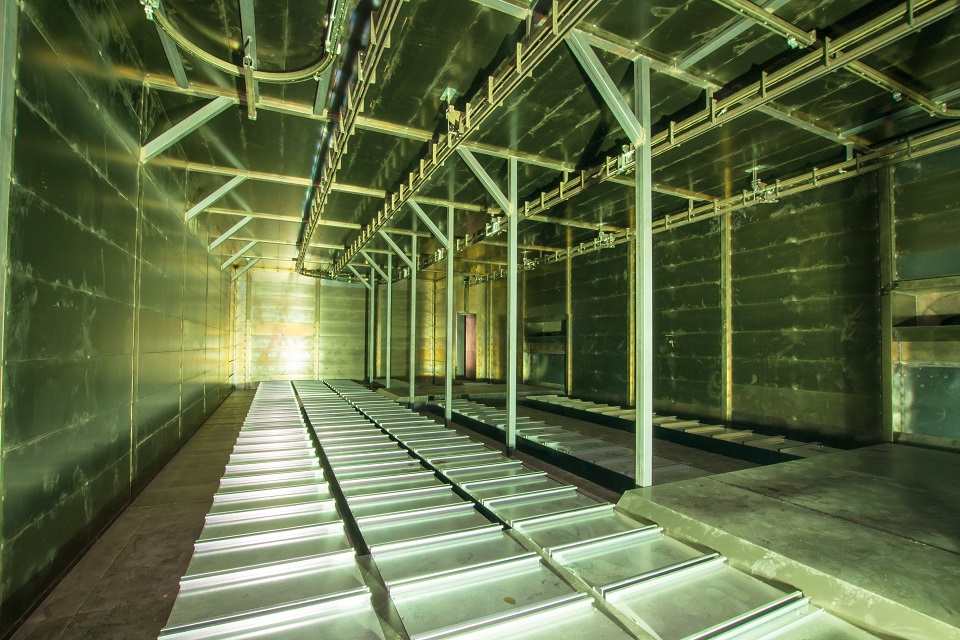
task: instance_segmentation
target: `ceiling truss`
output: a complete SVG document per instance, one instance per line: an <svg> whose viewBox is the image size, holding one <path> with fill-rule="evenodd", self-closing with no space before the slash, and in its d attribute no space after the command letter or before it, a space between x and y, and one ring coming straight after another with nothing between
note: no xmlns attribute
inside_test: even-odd
<svg viewBox="0 0 960 640"><path fill-rule="evenodd" d="M634 46L596 28L576 26L599 0L572 0L554 4L549 26L531 32L517 48L515 60L498 75L490 77L485 91L480 91L462 115L465 127L438 140L395 193L334 181L355 129L429 143L435 136L432 132L362 116L364 92L376 78L376 63L387 47L401 1L387 0L372 29L371 51L360 70L358 83L350 90L326 159L330 168L318 184L308 178L200 164L157 156L231 106L247 102L248 118L255 119L257 108L330 124L330 115L312 105L291 103L257 95L255 84L246 91L257 98L247 101L234 90L187 82L176 46L167 47L167 34L159 33L174 78L151 75L141 78L147 88L210 99L206 105L143 145L140 162L157 161L183 170L227 177L228 181L184 212L188 220L202 213L243 217L240 221L210 244L211 251L229 240L248 243L224 263L224 268L243 257L259 243L298 246L297 271L315 276L338 275L362 249L366 252L393 255L400 248L380 231L428 238L428 233L386 227L388 221L406 202L497 215L504 209L413 195L417 189L455 151L512 159L560 172L559 186L523 203L519 211L520 219L625 234L625 229L546 216L543 212L601 182L633 186L622 157L610 157L598 166L575 173L575 166L534 155L465 141L559 42L567 41L635 146L645 133L638 131L613 94L616 90L590 47L636 61L643 55ZM878 123L923 111L938 118L960 118L960 109L948 107L947 101L960 97L960 89L933 99L864 63L861 58L958 10L957 0L910 0L833 40L803 30L772 13L790 0L771 0L758 4L745 0L713 0L742 17L710 41L671 64L651 58L651 68L706 90L707 102L703 109L650 137L653 157L751 111L760 112L870 157L877 153L859 134ZM891 116L844 131L834 129L801 112L780 106L773 101L792 90L841 69L915 105ZM723 88L688 71L693 65L757 24L785 38L791 46L808 50L795 61L770 73L761 71L759 80L719 99L713 96ZM301 243L237 237L237 232L255 218L302 224L298 217L214 207L221 198L248 179L317 189ZM385 200L381 209L370 225L334 221L321 216L330 193L339 192ZM730 209L730 200L680 188L654 184L653 191L689 200L686 212L665 217L663 225L694 222ZM361 232L358 240L349 247L309 242L317 226L337 227ZM305 268L307 248L344 252L328 274ZM472 0L483 5L531 22L529 10L504 0ZM247 53L257 63L252 16L242 15ZM815 187L827 180L814 169L811 176L801 176L779 184L786 190L810 181ZM556 259L568 250L528 244L524 249L547 252ZM848 151L847 163L824 169L842 176L856 160ZM372 250L365 245L377 236L385 239L392 250ZM488 245L504 244L483 238ZM257 256L243 271L262 258Z"/></svg>

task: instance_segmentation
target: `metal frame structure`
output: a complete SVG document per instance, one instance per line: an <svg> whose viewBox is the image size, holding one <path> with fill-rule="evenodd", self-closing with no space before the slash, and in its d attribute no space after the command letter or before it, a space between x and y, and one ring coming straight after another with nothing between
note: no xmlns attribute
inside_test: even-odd
<svg viewBox="0 0 960 640"><path fill-rule="evenodd" d="M234 281L262 258L248 254L258 244L292 244L277 240L239 237L237 232L255 218L302 224L295 269L301 274L321 278L343 278L347 270L370 291L367 374L372 381L376 373L375 316L377 273L387 287L384 367L388 387L392 378L392 314L393 254L410 269L409 400L415 401L417 274L443 259L446 282L445 418L450 421L454 372L455 260L502 267L470 282L507 279L507 448L512 452L516 444L519 250L535 250L544 254L522 268L565 261L568 268L573 257L622 243L633 242L633 326L632 391L636 414L637 484L649 485L651 440L646 417L652 414L652 234L761 204L757 193L720 197L652 182L652 159L750 113L759 112L847 148L848 159L775 181L776 196L784 197L960 145L960 125L952 124L878 147L859 136L877 121L840 131L776 103L791 92L841 70L913 105L882 120L895 120L920 112L941 119L960 118L960 110L947 106L960 90L930 98L912 86L864 63L867 56L960 10L958 0L907 0L831 39L801 28L775 14L790 0L712 0L739 17L707 42L670 63L651 58L636 47L582 21L600 0L553 0L548 16L534 16L532 9L507 0L472 0L527 22L526 32L513 55L459 111L449 104L449 129L443 134L363 116L367 93L382 66L403 2L387 0L371 20L370 44L357 64L357 82L348 89L341 113L327 113L322 107L320 77L315 104L297 104L258 96L256 71L258 64L252 0L239 0L245 55L242 77L246 93L188 82L174 41L160 28L161 39L174 79L152 76L143 80L148 87L211 100L142 146L141 160L229 179L185 212L187 221L203 213L243 217L208 245L211 252L230 240L248 243L221 265L222 271L244 257L251 259L234 275ZM586 170L531 154L471 141L470 137L562 43L566 44L633 147ZM225 110L243 103L251 120L259 108L325 123L328 136L316 182L309 178L213 166L159 156ZM426 143L426 152L391 192L335 181L356 129ZM775 69L759 70L754 81L723 87L690 71L696 63L757 25L781 37L797 52ZM604 182L633 188L634 224L628 229L545 216L548 210ZM211 206L246 180L316 188L305 219ZM650 121L650 70L676 78L706 91L706 102L685 111L689 115L655 132ZM455 201L452 190L447 199L421 197L416 194L456 153L498 206L491 207ZM454 211L489 214L507 222L506 261L458 258L456 254L477 243L505 246L482 232L458 239L454 235ZM558 248L539 245L519 245L517 226L523 220L605 232L608 240ZM384 200L367 225L328 220L323 217L330 194L337 192ZM517 191L518 161L560 172L556 185L519 202ZM594 48L622 57L634 64L634 112L600 61ZM687 200L687 207L653 222L652 193L663 193ZM359 232L350 245L311 242L321 224ZM475 153L508 160L507 192L486 172ZM390 223L407 204L426 231L395 229ZM724 388L729 390L729 307L724 307ZM418 238L433 237L443 249L432 257L418 255ZM447 225L443 232L422 207L446 208ZM310 249L333 252L333 259L308 269ZM409 235L412 246L408 257L389 234ZM355 265L360 256L371 266L366 279ZM372 254L386 255L386 270L373 261ZM389 249L374 249L369 245L378 236ZM729 262L724 267L724 284L729 288ZM724 221L725 242L729 244L729 220ZM726 403L721 412L728 418L733 409Z"/></svg>

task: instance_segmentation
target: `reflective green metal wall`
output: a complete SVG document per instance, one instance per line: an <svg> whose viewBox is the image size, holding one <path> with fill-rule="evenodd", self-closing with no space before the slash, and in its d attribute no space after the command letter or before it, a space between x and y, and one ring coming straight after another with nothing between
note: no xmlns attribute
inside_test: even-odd
<svg viewBox="0 0 960 640"><path fill-rule="evenodd" d="M678 228L654 235L654 387L655 411L667 414L680 413L718 419L722 418L723 374L724 363L723 346L724 342L721 219Z"/></svg>
<svg viewBox="0 0 960 640"><path fill-rule="evenodd" d="M873 442L880 440L880 361L879 208L874 175L835 184L735 214L732 223L732 409L734 421L767 425L781 431L850 441Z"/></svg>
<svg viewBox="0 0 960 640"><path fill-rule="evenodd" d="M927 444L960 448L960 326L960 152L953 150L894 166L889 197L892 212L891 247L893 267L891 287L892 363L892 426L898 437Z"/></svg>
<svg viewBox="0 0 960 640"><path fill-rule="evenodd" d="M150 96L116 76L117 69L137 69L138 61L108 0L27 0L19 17L19 58L5 278L6 287L0 468L3 503L0 576L0 636L7 632L227 395L229 283L205 249L206 228L187 229L182 221L187 185L182 174L139 167L139 144L161 114Z"/></svg>

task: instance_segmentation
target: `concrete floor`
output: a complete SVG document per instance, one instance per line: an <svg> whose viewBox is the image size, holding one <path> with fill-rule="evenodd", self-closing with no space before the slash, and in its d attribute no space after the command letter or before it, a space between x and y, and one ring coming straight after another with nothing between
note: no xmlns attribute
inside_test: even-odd
<svg viewBox="0 0 960 640"><path fill-rule="evenodd" d="M187 566L236 438L253 397L253 391L234 391L228 398L59 583L27 621L13 636L13 640L155 640L167 619L179 589L179 581Z"/></svg>
<svg viewBox="0 0 960 640"><path fill-rule="evenodd" d="M938 640L960 639L960 481L960 454L888 444L627 492L617 505L630 514L656 521L672 536L710 547L728 557L730 564L762 578L785 582L802 591L817 605L885 637Z"/></svg>

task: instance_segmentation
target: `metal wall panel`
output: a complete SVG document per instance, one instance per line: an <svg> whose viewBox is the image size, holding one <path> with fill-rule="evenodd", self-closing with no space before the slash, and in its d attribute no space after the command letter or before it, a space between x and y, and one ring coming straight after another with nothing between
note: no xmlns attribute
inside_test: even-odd
<svg viewBox="0 0 960 640"><path fill-rule="evenodd" d="M435 347L437 343L436 324L437 318L435 304L437 293L435 282L419 278L417 289L417 317L418 321L417 342L417 377L433 378L436 374Z"/></svg>
<svg viewBox="0 0 960 640"><path fill-rule="evenodd" d="M409 354L408 350L409 338L408 328L409 324L408 297L409 280L402 280L393 284L392 299L392 335L391 364L392 378L406 380L408 367ZM386 284L377 286L376 316L375 321L377 352L377 377L385 377L386 331L387 316L386 293Z"/></svg>
<svg viewBox="0 0 960 640"><path fill-rule="evenodd" d="M138 164L139 143L162 114L149 96L114 75L115 69L138 67L126 32L109 0L68 0L56 3L26 0L19 21L19 61L10 210L9 257L4 276L10 287L5 303L2 441L3 520L0 529L0 637L9 630L182 443L185 425L199 424L205 410L189 420L183 373L190 370L203 381L205 363L188 357L185 346L204 353L207 344L220 345L221 322L207 322L209 257L205 245L183 228L184 177L167 171L142 170ZM206 398L211 410L228 388L225 376ZM219 301L225 289L219 284L212 291ZM203 386L197 396L203 408Z"/></svg>
<svg viewBox="0 0 960 640"><path fill-rule="evenodd" d="M960 179L960 150L950 150L922 160L900 164L895 169L894 199L895 204L896 280L903 280L955 275L960 275L960 190L956 187Z"/></svg>
<svg viewBox="0 0 960 640"><path fill-rule="evenodd" d="M723 340L721 304L721 251L720 218L678 228L654 235L654 406L658 412L689 414L717 419L721 415L722 373L723 366L722 347Z"/></svg>
<svg viewBox="0 0 960 640"><path fill-rule="evenodd" d="M892 408L894 429L914 440L942 446L960 447L960 423L956 418L960 409L960 327L943 322L960 317L960 221L960 153L951 150L916 161L899 164L893 169L893 218L894 270L892 276L892 351L893 397Z"/></svg>
<svg viewBox="0 0 960 640"><path fill-rule="evenodd" d="M325 281L320 281L317 328L318 349L317 378L328 378L363 379L365 369L365 326L367 290L363 286Z"/></svg>
<svg viewBox="0 0 960 640"><path fill-rule="evenodd" d="M737 214L732 227L733 418L738 421L761 424L840 440L875 441L880 438L880 330L878 204L874 176L836 184Z"/></svg>
<svg viewBox="0 0 960 640"><path fill-rule="evenodd" d="M630 393L628 377L628 309L630 288L628 262L628 246L623 244L613 248L593 253L574 259L572 267L572 291L573 303L571 328L573 332L573 395L618 405L629 403Z"/></svg>
<svg viewBox="0 0 960 640"><path fill-rule="evenodd" d="M314 360L317 285L315 280L287 272L277 272L253 269L251 275L250 329L249 334L250 366L249 375L251 381L316 378L316 366Z"/></svg>
<svg viewBox="0 0 960 640"><path fill-rule="evenodd" d="M432 368L431 372L435 382L440 383L445 379L446 369L446 279L434 281L434 294L432 314L434 319L432 353Z"/></svg>
<svg viewBox="0 0 960 640"><path fill-rule="evenodd" d="M533 384L539 384L563 388L566 377L566 336L559 333L566 315L566 263L556 263L540 269L523 273L523 373L523 381ZM543 332L551 332L553 336L543 336Z"/></svg>

